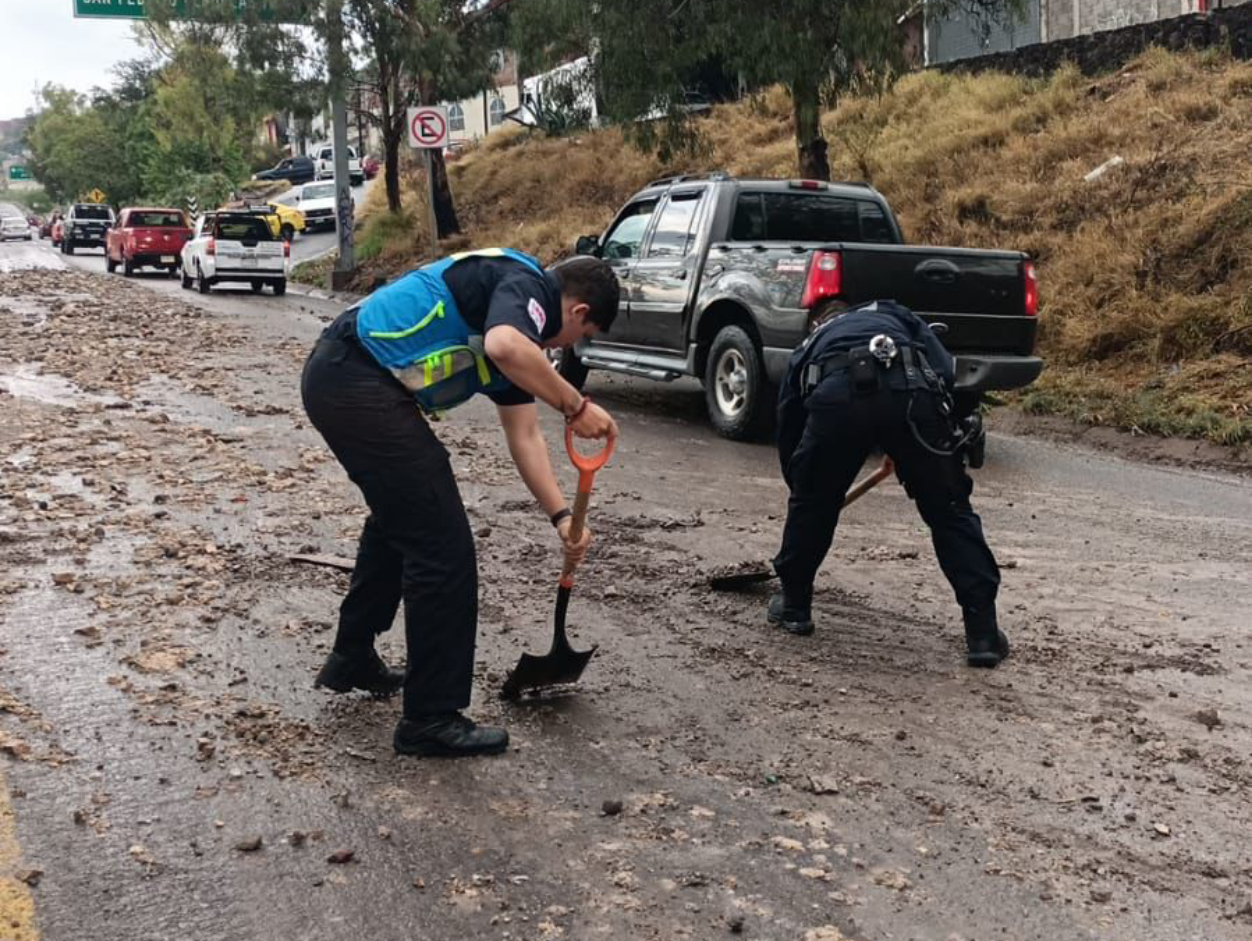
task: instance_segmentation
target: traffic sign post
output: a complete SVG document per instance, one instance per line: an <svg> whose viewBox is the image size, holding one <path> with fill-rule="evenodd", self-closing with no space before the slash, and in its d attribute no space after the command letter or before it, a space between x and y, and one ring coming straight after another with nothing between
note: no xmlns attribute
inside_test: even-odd
<svg viewBox="0 0 1252 941"><path fill-rule="evenodd" d="M97 188L93 188L86 196L87 201L97 204L101 204L105 202L107 198L106 194Z"/></svg>
<svg viewBox="0 0 1252 941"><path fill-rule="evenodd" d="M407 109L409 143L411 147L423 149L425 153L425 166L428 183L428 225L432 250L437 253L438 245L438 227L435 209L434 150L446 146L449 136L447 109L439 106L424 106Z"/></svg>

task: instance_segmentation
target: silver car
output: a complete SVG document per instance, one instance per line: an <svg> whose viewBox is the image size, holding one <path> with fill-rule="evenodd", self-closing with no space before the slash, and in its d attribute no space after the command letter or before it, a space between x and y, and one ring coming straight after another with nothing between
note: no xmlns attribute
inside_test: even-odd
<svg viewBox="0 0 1252 941"><path fill-rule="evenodd" d="M21 216L4 216L0 221L0 240L19 239L31 241L33 237L32 229L27 220Z"/></svg>

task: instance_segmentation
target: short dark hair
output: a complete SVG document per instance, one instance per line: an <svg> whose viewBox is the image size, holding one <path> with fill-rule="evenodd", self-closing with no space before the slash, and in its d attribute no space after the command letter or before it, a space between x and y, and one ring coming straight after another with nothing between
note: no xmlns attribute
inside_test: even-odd
<svg viewBox="0 0 1252 941"><path fill-rule="evenodd" d="M602 260L588 256L577 256L558 263L551 270L560 283L563 296L567 295L590 306L587 320L605 332L609 330L617 315L620 298L620 285L612 268Z"/></svg>

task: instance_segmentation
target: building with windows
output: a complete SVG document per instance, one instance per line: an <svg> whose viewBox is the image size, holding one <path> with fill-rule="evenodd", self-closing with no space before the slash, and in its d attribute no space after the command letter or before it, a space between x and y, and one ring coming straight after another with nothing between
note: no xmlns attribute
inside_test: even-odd
<svg viewBox="0 0 1252 941"><path fill-rule="evenodd" d="M450 139L454 142L467 142L481 139L505 124L505 115L521 104L516 54L507 50L500 50L493 55L493 87L477 95L459 101L442 103L448 110Z"/></svg>
<svg viewBox="0 0 1252 941"><path fill-rule="evenodd" d="M1055 41L1128 26L1239 5L1250 0L1028 0L1025 16L1019 18L982 16L964 11L941 17L927 17L923 45L923 57L925 65L936 65L991 53L1009 51L1028 45Z"/></svg>

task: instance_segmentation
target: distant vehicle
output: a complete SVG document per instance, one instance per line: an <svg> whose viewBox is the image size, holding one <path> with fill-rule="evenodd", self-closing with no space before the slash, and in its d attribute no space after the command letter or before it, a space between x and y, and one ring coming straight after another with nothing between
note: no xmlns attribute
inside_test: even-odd
<svg viewBox="0 0 1252 941"><path fill-rule="evenodd" d="M218 209L222 212L236 212L256 215L264 219L271 228L274 235L288 241L292 241L298 232L304 232L306 228L306 221L302 212L290 206L275 201L255 202L245 200L229 202Z"/></svg>
<svg viewBox="0 0 1252 941"><path fill-rule="evenodd" d="M39 234L41 238L51 238L53 229L61 218L60 211L53 211L44 220L39 229Z"/></svg>
<svg viewBox="0 0 1252 941"><path fill-rule="evenodd" d="M382 166L381 162L375 156L367 156L362 159L362 169L365 179L370 180L374 179L380 171Z"/></svg>
<svg viewBox="0 0 1252 941"><path fill-rule="evenodd" d="M316 168L313 159L307 156L296 156L283 159L275 167L253 174L252 180L286 180L295 185L306 183L316 179Z"/></svg>
<svg viewBox="0 0 1252 941"><path fill-rule="evenodd" d="M805 180L736 179L722 173L659 179L631 198L601 235L580 237L575 252L604 258L622 282L619 316L609 331L561 355L558 367L567 380L580 387L591 368L666 381L689 375L703 380L710 420L720 434L735 439L754 437L768 424L792 352L824 319L861 302L893 298L932 324L956 359L955 407L961 415L971 414L984 391L1020 388L1034 382L1044 364L1033 354L1038 326L1038 284L1033 260L1019 252L908 245L885 198L869 185Z"/></svg>
<svg viewBox="0 0 1252 941"><path fill-rule="evenodd" d="M286 241L292 241L297 233L303 233L307 227L307 221L304 213L300 210L288 205L274 201L268 201L267 206L273 211L266 217L277 234Z"/></svg>
<svg viewBox="0 0 1252 941"><path fill-rule="evenodd" d="M281 240L275 235L263 216L246 212L221 211L207 213L198 220L191 239L183 246L181 253L181 285L188 290L195 282L200 293L207 294L214 285L225 282L249 283L254 293L259 293L267 283L279 297L285 293L290 253L290 243Z"/></svg>
<svg viewBox="0 0 1252 941"><path fill-rule="evenodd" d="M177 274L181 249L191 235L191 229L182 211L174 208L127 208L122 210L116 226L107 233L105 250L107 271L111 273L121 266L125 276L130 276L136 268L146 266L163 267L171 277Z"/></svg>
<svg viewBox="0 0 1252 941"><path fill-rule="evenodd" d="M36 214L31 214L27 216L27 221L29 225L37 229L41 227L43 222L42 218Z"/></svg>
<svg viewBox="0 0 1252 941"><path fill-rule="evenodd" d="M335 206L336 200L335 185L332 181L304 184L296 198L296 204L305 217L306 225L309 231L321 228L335 229Z"/></svg>
<svg viewBox="0 0 1252 941"><path fill-rule="evenodd" d="M86 203L77 203L72 205L63 222L63 237L61 241L61 252L72 256L76 248L98 247L104 249L106 233L114 225L115 217L112 208L106 204Z"/></svg>
<svg viewBox="0 0 1252 941"><path fill-rule="evenodd" d="M329 144L319 144L310 152L316 164L316 180L333 179L335 174L333 146ZM348 145L348 170L350 182L353 186L360 185L364 180L364 173L355 149Z"/></svg>
<svg viewBox="0 0 1252 941"><path fill-rule="evenodd" d="M11 215L0 218L0 241L6 241L11 239L28 240L33 240L31 225L25 217L20 215Z"/></svg>

